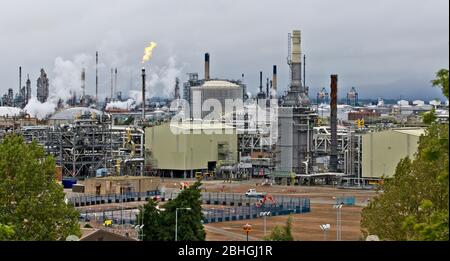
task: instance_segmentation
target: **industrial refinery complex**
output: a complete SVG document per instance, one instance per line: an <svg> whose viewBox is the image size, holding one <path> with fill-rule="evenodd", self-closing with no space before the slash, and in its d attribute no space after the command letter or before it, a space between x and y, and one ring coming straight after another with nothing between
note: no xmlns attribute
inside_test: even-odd
<svg viewBox="0 0 450 261"><path fill-rule="evenodd" d="M226 185L230 184L228 198L204 193L202 200L208 206L213 200L236 209L219 217L214 208L205 215L205 224L247 219L246 215L232 214L254 209L232 189L242 183L249 189L257 185L266 188L282 187L282 191L313 188L336 189L327 199L349 189L358 193L373 193L379 184L393 176L398 162L406 156L413 158L417 152L419 137L426 132L421 116L434 108L438 121L449 122L448 101L401 100L390 104L379 98L367 100L364 93L358 93L358 87L340 85L339 80L347 76L327 72L329 85L312 94L308 85L301 30L288 31L287 65L270 65L271 75L263 80L263 72L259 72L259 82L247 82L243 76L239 79L225 79L209 72L216 62L213 53L198 53L204 60L204 73L190 72L185 79L176 78L173 97L149 97L150 87L146 80L148 72L144 64L140 71L141 101L118 93L117 78L121 68L112 68L106 99L99 100L99 78L97 70L101 53L96 53L96 72L95 93L86 93L86 69L78 72L82 93L72 92L69 99L55 98L49 91L50 79L44 67L37 78L29 78L34 72L24 72L22 67L18 67L18 87L0 96L0 141L5 135L13 133L23 136L24 140L42 145L46 153L54 157L57 165L55 176L64 185L68 202L81 209L83 223L101 210L88 210L87 206L119 203L113 195L121 195L120 202L126 193L128 222L133 223L132 213L137 209L130 204L149 198L148 193L157 191L162 198L170 199L176 196L174 183L181 184L199 179L217 185L215 192L226 192ZM297 214L311 212L310 201L277 194L276 199ZM41 104L54 103L54 111L38 116L28 105L32 102ZM288 66L290 74L287 87L279 86L277 70L281 66ZM248 86L258 87L258 92L252 95L248 91ZM36 102L31 95L32 87L37 91ZM366 201L371 196L357 197L357 201ZM286 214L282 210L271 209L273 213ZM218 228L209 227L211 234L217 233ZM118 222L123 224L123 208ZM248 219L257 218L249 214ZM90 196L98 197L93 201Z"/></svg>
<svg viewBox="0 0 450 261"><path fill-rule="evenodd" d="M140 106L131 106L127 109L113 107L116 102L127 102L115 90L117 86L117 68L111 70L111 96L102 101L98 101L98 79L96 83L96 94L90 95L85 93L85 70L79 71L83 93L73 93L69 100L59 100L55 112L43 118L35 118L27 112L27 104L31 96L32 84L28 74L25 86L22 86L22 67L19 68L19 86L17 94L11 88L2 97L0 112L0 137L8 133L21 134L27 142L36 141L44 147L47 153L54 156L63 177L80 178L96 177L100 172L107 176L162 176L176 178L194 178L196 173L207 173L216 178L241 179L263 176L279 183L298 185L331 184L363 188L370 184L391 176L399 159L406 156L413 156L417 148L417 140L424 131L421 121L421 114L434 108L440 121L448 122L448 101L433 100L428 102L399 100L396 104L385 104L382 99L366 104L358 99L359 95L355 87L348 88L339 86L338 75L330 75L330 88L324 88L317 94L310 93L306 81L304 58L301 46L301 32L295 29L288 37L288 65L290 69L290 86L284 90L277 86L277 65L273 65L273 75L264 88L262 72L260 72L259 92L250 98L246 89L247 84L241 79L221 79L210 75L210 53L205 53L204 78L200 80L199 73L190 73L181 88L177 77L174 97L165 99L156 105L150 100L142 102ZM41 69L39 77L35 81L38 102L45 103L49 98L49 80L45 71ZM146 73L144 67L141 72L142 80L142 95L146 98ZM196 102L203 108L216 102L220 109L210 110L197 110ZM243 104L229 111L226 107L228 101L239 101ZM346 93L346 99L338 100L338 94ZM182 124L177 124L175 118L182 116ZM174 128L183 130L180 135ZM96 53L96 63L100 54Z"/></svg>

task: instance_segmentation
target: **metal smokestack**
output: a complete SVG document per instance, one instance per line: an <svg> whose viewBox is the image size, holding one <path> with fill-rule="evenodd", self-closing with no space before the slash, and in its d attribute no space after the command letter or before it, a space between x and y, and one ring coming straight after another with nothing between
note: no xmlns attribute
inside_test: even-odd
<svg viewBox="0 0 450 261"><path fill-rule="evenodd" d="M20 65L19 68L19 95L22 87L21 85L22 73L22 69Z"/></svg>
<svg viewBox="0 0 450 261"><path fill-rule="evenodd" d="M260 88L259 86L260 90L260 93L262 93L262 87L263 89L262 80L262 71L260 71Z"/></svg>
<svg viewBox="0 0 450 261"><path fill-rule="evenodd" d="M273 90L273 82L274 81L270 80L270 90ZM271 93L267 98L269 99L273 98L272 97Z"/></svg>
<svg viewBox="0 0 450 261"><path fill-rule="evenodd" d="M304 55L303 58L303 86L306 87L306 55Z"/></svg>
<svg viewBox="0 0 450 261"><path fill-rule="evenodd" d="M331 130L330 163L330 171L335 172L337 171L337 86L338 76L336 75L331 75L331 102L330 106L331 110L330 119Z"/></svg>
<svg viewBox="0 0 450 261"><path fill-rule="evenodd" d="M82 98L84 104L85 94L85 68L83 68L81 73L82 89Z"/></svg>
<svg viewBox="0 0 450 261"><path fill-rule="evenodd" d="M96 89L95 96L96 102L98 105L98 51L96 51Z"/></svg>
<svg viewBox="0 0 450 261"><path fill-rule="evenodd" d="M114 86L113 95L115 95L117 91L117 78L118 72L116 67L115 70L115 75Z"/></svg>
<svg viewBox="0 0 450 261"><path fill-rule="evenodd" d="M273 65L273 71L272 84L272 88L276 94L277 88L277 66L275 65Z"/></svg>
<svg viewBox="0 0 450 261"><path fill-rule="evenodd" d="M292 82L291 84L294 89L300 89L301 92L303 92L303 88L301 88L302 83L301 56L301 34L300 30L294 30L291 37L292 41L291 67L291 74Z"/></svg>
<svg viewBox="0 0 450 261"><path fill-rule="evenodd" d="M210 58L209 53L205 53L205 79L207 82L210 78Z"/></svg>
<svg viewBox="0 0 450 261"><path fill-rule="evenodd" d="M142 121L145 122L145 80L146 76L145 72L145 68L143 66L142 71Z"/></svg>
<svg viewBox="0 0 450 261"><path fill-rule="evenodd" d="M113 96L113 77L114 71L112 67L111 69L111 74L110 79L111 83L110 84L110 98L112 102Z"/></svg>

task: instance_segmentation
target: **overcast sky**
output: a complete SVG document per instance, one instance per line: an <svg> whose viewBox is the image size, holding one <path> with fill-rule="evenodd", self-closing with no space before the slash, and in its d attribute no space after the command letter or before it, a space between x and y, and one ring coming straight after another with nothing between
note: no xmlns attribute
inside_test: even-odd
<svg viewBox="0 0 450 261"><path fill-rule="evenodd" d="M339 74L339 96L344 97L346 92L354 85L362 98L418 98L429 99L441 96L440 91L430 86L430 81L438 69L449 66L449 0L396 0L367 1L355 0L337 1L333 0L283 1L241 0L208 0L173 1L125 0L121 1L103 0L90 1L84 0L61 1L51 0L1 0L0 5L0 89L1 95L9 88L18 89L18 67L23 66L23 83L28 72L32 81L33 94L36 94L36 82L41 66L48 72L51 81L58 72L57 57L69 63L84 55L87 65L87 92L93 94L95 89L95 73L92 64L96 49L100 55L100 87L102 93L109 93L110 67L119 67L119 89L126 93L132 88L139 89L139 75L144 47L152 40L157 43L152 60L145 66L156 73L151 78L158 93L165 93L164 88L171 89L169 81L163 79L178 75L182 81L186 80L188 72L198 72L203 77L203 60L205 51L211 54L211 77L239 79L243 72L250 92L256 93L259 83L259 71L263 70L264 78L271 77L272 64L278 65L279 79L279 90L286 90L289 81L287 59L287 34L294 29L302 30L302 49L307 58L307 83L310 87L310 96L314 96L323 86L329 88L330 74Z"/></svg>

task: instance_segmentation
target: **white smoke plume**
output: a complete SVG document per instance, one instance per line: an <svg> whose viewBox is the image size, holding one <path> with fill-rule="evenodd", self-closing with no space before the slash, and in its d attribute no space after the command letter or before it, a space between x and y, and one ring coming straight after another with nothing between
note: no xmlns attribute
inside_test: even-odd
<svg viewBox="0 0 450 261"><path fill-rule="evenodd" d="M52 101L48 101L44 103L39 102L35 97L31 97L24 109L25 112L33 117L40 119L44 119L54 113L57 106L57 104Z"/></svg>
<svg viewBox="0 0 450 261"><path fill-rule="evenodd" d="M175 78L180 76L182 70L178 68L176 64L176 60L174 56L170 56L168 60L166 65L160 68L161 67L154 66L149 70L150 76L146 83L147 89L146 93L148 93L148 97L153 97L157 96L162 97L171 97L174 93L175 82Z"/></svg>
<svg viewBox="0 0 450 261"><path fill-rule="evenodd" d="M135 101L136 101L137 104L141 104L142 102L142 95L141 91L133 90L132 89L129 93L129 97ZM148 97L147 93L146 96Z"/></svg>
<svg viewBox="0 0 450 261"><path fill-rule="evenodd" d="M81 72L83 68L88 68L93 60L92 56L84 54L80 54L75 56L73 60L65 60L60 57L56 57L53 72L53 77L50 81L50 98L52 96L66 100L74 93L78 96L81 96L82 92Z"/></svg>
<svg viewBox="0 0 450 261"><path fill-rule="evenodd" d="M114 109L118 109L127 110L134 109L136 106L135 100L130 98L126 101L114 101L107 104L105 109L107 110Z"/></svg>
<svg viewBox="0 0 450 261"><path fill-rule="evenodd" d="M81 72L83 67L87 68L92 61L93 57L85 54L75 55L73 60L65 60L61 57L57 57L54 62L53 77L49 78L50 83L49 90L49 96L46 102L44 103L39 102L33 95L24 109L30 115L39 119L43 119L54 113L57 107L59 100L61 99L65 101L70 98L75 92L78 97L82 94L81 81Z"/></svg>
<svg viewBox="0 0 450 261"><path fill-rule="evenodd" d="M171 56L163 67L153 66L146 70L147 77L146 82L146 98L148 99L152 97L171 97L174 95L175 79L176 77L180 77L182 70L177 64L174 56ZM128 94L129 98L134 99L138 105L142 103L142 90L130 90ZM182 86L179 87L182 88Z"/></svg>

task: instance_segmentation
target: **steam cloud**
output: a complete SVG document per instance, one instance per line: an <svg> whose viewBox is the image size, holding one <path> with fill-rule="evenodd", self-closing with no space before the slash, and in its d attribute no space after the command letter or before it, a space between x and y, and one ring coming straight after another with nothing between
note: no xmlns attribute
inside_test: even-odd
<svg viewBox="0 0 450 261"><path fill-rule="evenodd" d="M181 76L182 69L177 66L176 60L174 56L170 56L168 60L166 65L162 67L153 66L146 71L151 73L149 73L146 81L146 98L155 97L169 97L174 94L175 78ZM131 99L135 100L137 104L142 103L142 92L139 90L130 90L128 95Z"/></svg>
<svg viewBox="0 0 450 261"><path fill-rule="evenodd" d="M93 60L93 57L85 54L75 55L73 61L65 60L61 57L55 58L53 73L54 77L50 79L49 96L46 102L44 103L39 102L33 95L24 109L30 115L39 119L43 119L54 113L61 98L64 101L72 97L74 93L78 96L80 96L82 92L81 83L81 72L83 67L87 67Z"/></svg>
<svg viewBox="0 0 450 261"><path fill-rule="evenodd" d="M118 109L127 110L134 109L136 106L135 100L130 98L126 101L114 101L107 104L105 109L107 110L114 109Z"/></svg>
<svg viewBox="0 0 450 261"><path fill-rule="evenodd" d="M51 101L48 101L44 103L39 102L36 98L37 97L31 97L28 103L24 109L24 111L34 117L40 119L44 119L54 113L57 106L56 104Z"/></svg>

